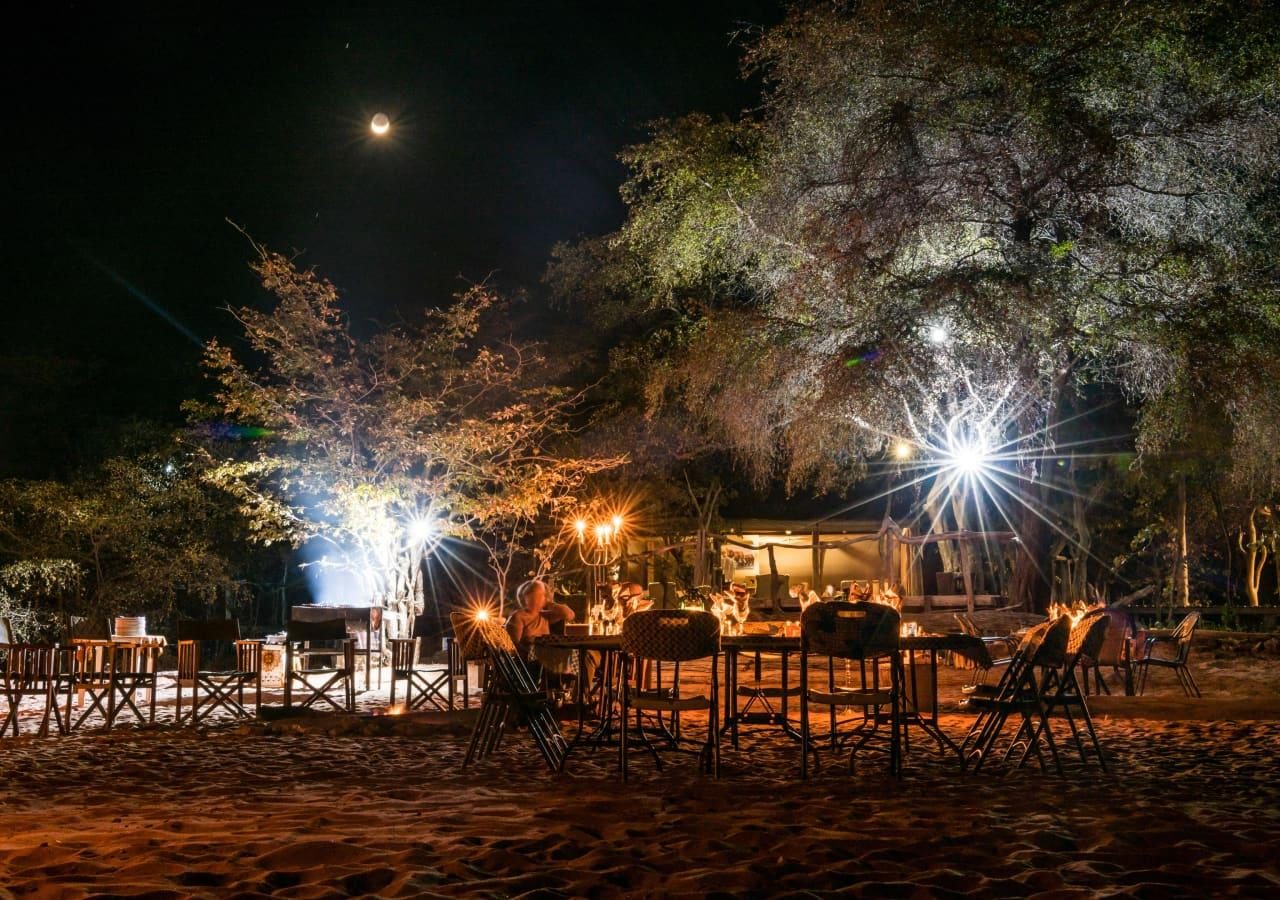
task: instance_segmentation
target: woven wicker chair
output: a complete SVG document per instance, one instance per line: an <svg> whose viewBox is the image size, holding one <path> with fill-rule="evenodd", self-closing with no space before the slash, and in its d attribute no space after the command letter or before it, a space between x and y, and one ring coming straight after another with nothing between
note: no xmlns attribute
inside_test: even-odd
<svg viewBox="0 0 1280 900"><path fill-rule="evenodd" d="M811 732L810 707L815 704L829 708L832 723L830 736L833 751L843 744L853 741L849 756L849 771L853 772L857 753L877 736L878 728L884 717L882 709L888 707L889 731L887 745L890 774L901 776L903 677L899 645L901 617L897 610L885 604L866 602L831 601L811 605L801 616L800 682L801 686L801 776L807 779L809 754L818 759ZM809 684L809 654L835 659L857 660L861 665L861 687L836 686L833 666L828 664L826 689L812 689ZM861 707L865 714L862 723L842 739L836 733L835 710L840 707ZM888 687L879 683L879 663L887 659L890 674ZM870 666L871 680L867 678L867 662Z"/></svg>
<svg viewBox="0 0 1280 900"><path fill-rule="evenodd" d="M1110 627L1110 618L1102 611L1097 611L1084 617L1072 628L1064 664L1061 669L1047 672L1043 693L1046 709L1050 714L1060 710L1066 718L1082 762L1086 762L1086 745L1083 737L1087 734L1102 769L1106 772L1106 762L1088 708L1082 683L1076 674L1085 658L1097 659ZM1048 716L1042 720L1041 730L1050 728ZM1073 710L1079 715L1081 723L1077 724Z"/></svg>
<svg viewBox="0 0 1280 900"><path fill-rule="evenodd" d="M1098 615L1106 617L1109 623L1103 642L1096 655L1084 655L1080 660L1082 689L1088 694L1091 669L1095 691L1100 694L1111 693L1102 669L1107 669L1121 677L1125 695L1133 695L1135 689L1131 642L1134 632L1132 616L1126 609L1108 608L1098 611Z"/></svg>
<svg viewBox="0 0 1280 900"><path fill-rule="evenodd" d="M964 656L973 664L975 670L971 683L961 689L968 692L978 685L986 684L990 671L997 666L1006 665L1011 661L1017 642L1008 636L986 636L969 615L957 612L954 617L962 633L981 641L982 649L978 650L976 646Z"/></svg>
<svg viewBox="0 0 1280 900"><path fill-rule="evenodd" d="M979 713L961 745L964 765L974 760L974 771L978 770L991 755L1006 722L1014 715L1018 715L1019 727L1005 754L1006 759L1024 738L1026 742L1024 753L1035 752L1042 768L1046 768L1038 739L1038 726L1047 714L1042 686L1050 671L1064 666L1071 633L1071 620L1065 616L1031 630L1024 638L1000 683L993 688L973 692L963 702L964 707ZM1061 768L1052 732L1046 729L1043 734L1059 773Z"/></svg>
<svg viewBox="0 0 1280 900"><path fill-rule="evenodd" d="M468 708L470 701L470 668L468 663L479 663L483 666L487 666L487 652L478 632L474 626L475 615L455 610L449 614L453 634L448 639L448 654L450 667L453 678L460 678L462 683L461 708ZM482 675L479 687L483 688L486 676Z"/></svg>
<svg viewBox="0 0 1280 900"><path fill-rule="evenodd" d="M720 652L720 621L708 611L682 610L647 610L634 613L625 619L621 636L623 659L621 730L619 750L619 767L623 780L628 774L629 713L634 709L637 713L637 734L661 769L662 763L657 748L639 724L639 712L679 714L706 710L708 717L708 738L696 752L703 768L718 779L720 769L718 660ZM679 680L674 681L669 691L650 691L631 686L628 673L643 661L682 663L702 659L710 659L709 693L692 696L682 695ZM664 737L669 749L679 751L679 739L673 735Z"/></svg>
<svg viewBox="0 0 1280 900"><path fill-rule="evenodd" d="M1193 640L1200 618L1200 612L1191 612L1182 620L1172 634L1167 636L1151 635L1145 639L1143 656L1134 662L1138 675L1137 694L1144 695L1151 667L1172 669L1177 677L1185 695L1189 697L1201 697L1201 692L1189 667L1189 659ZM1160 655L1167 652L1169 656Z"/></svg>
<svg viewBox="0 0 1280 900"><path fill-rule="evenodd" d="M483 645L490 664L487 671L484 697L463 766L484 758L497 748L512 716L529 731L551 771L559 773L563 768L569 747L561 732L546 694L538 685L503 626L492 618L472 618L471 623L456 631L463 643L465 653L468 645L477 640Z"/></svg>
<svg viewBox="0 0 1280 900"><path fill-rule="evenodd" d="M257 716L261 708L262 640L241 640L239 624L235 619L214 619L204 621L180 620L178 624L177 724L189 722L195 726L219 709L229 712L233 718ZM209 669L202 667L202 656L208 644L225 643L232 647L236 659L231 669ZM252 712L245 704L245 688L252 688L253 704ZM184 713L184 702L187 687L191 693L190 712Z"/></svg>

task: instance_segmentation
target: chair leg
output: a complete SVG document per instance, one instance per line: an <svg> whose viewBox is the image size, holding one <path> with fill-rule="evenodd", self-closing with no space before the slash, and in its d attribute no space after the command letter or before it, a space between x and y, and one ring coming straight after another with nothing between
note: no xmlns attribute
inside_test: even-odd
<svg viewBox="0 0 1280 900"><path fill-rule="evenodd" d="M808 780L808 759L810 736L810 728L807 692L807 654L802 652L800 671L800 704L801 734L801 780Z"/></svg>
<svg viewBox="0 0 1280 900"><path fill-rule="evenodd" d="M627 662L625 658L621 662L622 667L621 690L621 705L619 745L619 762L621 778L625 782L628 776L628 762L627 758L628 736L629 693L627 683Z"/></svg>
<svg viewBox="0 0 1280 900"><path fill-rule="evenodd" d="M1189 667L1183 663L1174 668L1177 675L1187 697L1194 697L1198 698L1202 696L1199 688Z"/></svg>

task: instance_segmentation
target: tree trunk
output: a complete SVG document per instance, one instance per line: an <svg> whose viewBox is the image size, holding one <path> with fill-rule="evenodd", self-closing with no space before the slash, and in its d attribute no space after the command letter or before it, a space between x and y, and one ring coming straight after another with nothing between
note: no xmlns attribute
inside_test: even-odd
<svg viewBox="0 0 1280 900"><path fill-rule="evenodd" d="M1177 485L1177 531L1173 572L1173 582L1172 601L1173 605L1185 607L1189 605L1189 570L1187 528L1187 499L1185 474L1179 473Z"/></svg>
<svg viewBox="0 0 1280 900"><path fill-rule="evenodd" d="M1073 459L1071 470L1075 490L1072 495L1072 507L1076 546L1073 551L1074 564L1072 571L1070 594L1072 603L1088 602L1088 586L1089 560L1092 544L1092 533L1089 526L1088 509L1093 499L1101 489L1095 488L1086 499L1075 480L1076 463Z"/></svg>
<svg viewBox="0 0 1280 900"><path fill-rule="evenodd" d="M1047 612L1051 587L1047 575L1049 563L1051 538L1048 527L1038 515L1030 509L1022 507L1019 517L1017 550L1012 581L1011 600L1028 611L1042 613Z"/></svg>
<svg viewBox="0 0 1280 900"><path fill-rule="evenodd" d="M1245 587L1250 606L1256 607L1260 605L1259 591L1262 574L1268 555L1268 549L1264 541L1260 539L1257 523L1258 507L1254 507L1250 511L1247 521L1247 545L1245 541L1246 534L1240 534L1240 548L1244 556L1245 576Z"/></svg>

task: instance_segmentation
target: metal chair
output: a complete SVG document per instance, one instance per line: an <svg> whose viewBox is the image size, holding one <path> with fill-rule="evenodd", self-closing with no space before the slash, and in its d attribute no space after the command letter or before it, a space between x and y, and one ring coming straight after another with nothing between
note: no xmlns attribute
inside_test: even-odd
<svg viewBox="0 0 1280 900"><path fill-rule="evenodd" d="M1106 668L1122 677L1125 696L1133 696L1135 689L1131 642L1134 631L1132 616L1126 609L1107 608L1097 612L1108 620L1108 627L1102 644L1096 654L1083 656L1080 661L1081 673L1081 685L1087 695L1089 688L1089 677L1091 669L1095 689L1098 694L1111 693L1102 669Z"/></svg>
<svg viewBox="0 0 1280 900"><path fill-rule="evenodd" d="M220 708L235 717L257 716L261 711L262 641L241 639L238 621L231 619L215 619L206 621L182 620L178 623L177 721L181 725L186 721L196 725ZM235 663L232 669L204 669L201 664L205 645L223 641L233 648ZM248 686L253 692L253 711L245 707L245 690ZM187 686L191 690L190 712L183 713L184 699ZM202 690L204 694L204 704L200 703Z"/></svg>
<svg viewBox="0 0 1280 900"><path fill-rule="evenodd" d="M636 733L661 770L662 762L656 746L642 727L641 712L678 714L705 710L708 715L708 737L697 752L701 766L718 779L720 769L718 660L720 652L720 621L714 614L698 610L663 610L651 609L633 613L624 620L620 641L623 658L619 755L619 768L624 781L628 775L629 713L636 710ZM690 696L681 694L679 680L674 680L670 689L648 690L630 684L630 672L646 661L681 663L703 659L710 659L709 693ZM679 750L680 737L664 732L659 742L665 742L670 750Z"/></svg>
<svg viewBox="0 0 1280 900"><path fill-rule="evenodd" d="M833 753L843 745L854 741L849 754L849 771L853 772L857 753L875 737L884 718L882 709L888 707L889 732L887 748L890 774L901 777L903 674L899 650L901 617L898 611L888 605L870 602L829 601L810 605L801 616L800 684L801 742L801 778L807 778L810 753L819 761L812 734L810 709L814 704L828 708L831 724L829 736ZM836 685L834 659L858 661L862 679L859 687ZM836 710L842 707L861 707L864 712L863 722L842 738L837 733ZM809 654L828 657L826 689L814 689L809 686ZM889 667L889 685L880 685L879 664L887 660Z"/></svg>
<svg viewBox="0 0 1280 900"><path fill-rule="evenodd" d="M1026 734L1026 744L1023 757L1034 750L1042 769L1046 768L1038 738L1042 733L1049 748L1058 772L1062 771L1052 731L1038 729L1047 715L1044 684L1049 672L1064 666L1072 625L1070 619L1065 616L1028 632L1001 681L994 689L975 691L964 700L962 706L980 712L961 745L963 764L975 758L974 771L978 770L991 755L1006 722L1014 715L1018 715L1019 727L1004 755L1007 759Z"/></svg>
<svg viewBox="0 0 1280 900"><path fill-rule="evenodd" d="M405 680L405 702L409 711L429 705L440 711L451 711L454 707L454 680L451 665L420 664L421 637L395 638L388 640L391 651L391 676L390 705L396 705L397 681Z"/></svg>
<svg viewBox="0 0 1280 900"><path fill-rule="evenodd" d="M500 745L503 734L512 718L527 728L552 772L562 771L569 749L545 692L541 690L502 625L490 618L472 616L456 633L464 645L478 641L484 646L489 661L482 705L463 764L464 768L476 760L484 759Z"/></svg>
<svg viewBox="0 0 1280 900"><path fill-rule="evenodd" d="M1143 656L1134 662L1138 675L1137 693L1141 696L1145 691L1151 667L1173 669L1186 696L1198 698L1202 695L1188 664L1194 635L1200 619L1200 612L1191 612L1183 619L1170 636L1150 635L1145 639ZM1158 656L1156 652L1166 650L1172 654L1168 657Z"/></svg>
<svg viewBox="0 0 1280 900"><path fill-rule="evenodd" d="M0 686L8 711L0 725L0 737L11 727L15 738L20 733L19 706L23 697L44 697L44 713L38 733L41 737L48 735L50 718L54 720L60 734L67 734L69 714L64 716L59 706L58 695L63 686L69 684L64 676L70 657L70 650L53 645L14 644L6 642L0 649L4 652L3 682Z"/></svg>
<svg viewBox="0 0 1280 900"><path fill-rule="evenodd" d="M1084 735L1088 736L1102 769L1106 772L1106 762L1088 708L1082 682L1075 674L1084 658L1096 658L1108 632L1110 621L1103 611L1096 611L1083 617L1071 630L1065 661L1060 671L1054 670L1047 671L1044 686L1044 702L1048 714L1061 710L1069 725L1082 762L1086 762L1086 747ZM1049 729L1049 716L1042 719L1041 730ZM1080 722L1078 726L1073 710L1079 715Z"/></svg>
<svg viewBox="0 0 1280 900"><path fill-rule="evenodd" d="M306 691L305 699L299 704L299 708L313 708L321 699L336 711L354 713L355 675L355 640L348 636L345 618L337 618L315 621L290 620L286 630L284 705L287 710L294 705L293 691L295 683ZM316 659L330 660L334 664L317 666L313 664ZM311 644L318 641L329 642L337 646L315 647ZM340 701L335 700L331 694L338 689L342 691ZM295 659L302 664L295 666Z"/></svg>

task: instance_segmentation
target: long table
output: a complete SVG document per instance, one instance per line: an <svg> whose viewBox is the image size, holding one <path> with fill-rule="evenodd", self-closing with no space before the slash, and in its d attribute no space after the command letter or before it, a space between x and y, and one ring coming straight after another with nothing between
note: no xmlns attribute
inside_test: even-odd
<svg viewBox="0 0 1280 900"><path fill-rule="evenodd" d="M789 687L789 657L801 650L801 638L767 635L740 635L721 637L721 647L724 658L723 713L722 729L728 732L735 747L738 743L738 726L762 724L776 725L793 737L799 736L789 721L788 709ZM937 743L940 750L949 750L959 756L960 748L939 727L937 708L937 657L940 652L979 656L982 639L957 633L905 636L900 639L900 651L903 655L908 684L904 685L905 706L904 725L918 727ZM751 700L741 711L738 706L738 655L744 653L780 655L782 679L777 711L764 700L765 712L751 713ZM614 689L608 673L618 671L610 662L610 656L621 651L621 635L549 635L535 639L535 649L542 646L577 651L579 655L579 673L586 673L586 654L595 650L605 656L606 674L603 682L606 693ZM578 731L570 747L583 743L598 745L612 740L614 729L611 696L605 698L602 724L589 734L585 730L584 677L580 674L577 686ZM917 654L928 657L929 690L933 700L927 713L920 707ZM763 699L765 694L757 685L750 693Z"/></svg>

